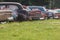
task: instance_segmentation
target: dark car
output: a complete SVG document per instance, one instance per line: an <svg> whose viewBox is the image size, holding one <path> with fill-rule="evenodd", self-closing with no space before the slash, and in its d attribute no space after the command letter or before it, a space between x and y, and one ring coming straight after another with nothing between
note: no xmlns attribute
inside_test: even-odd
<svg viewBox="0 0 60 40"><path fill-rule="evenodd" d="M23 9L21 4L16 2L0 2L0 21L9 20L10 21L14 20L12 21L16 20L20 21L25 20L27 20L28 12L24 10Z"/></svg>
<svg viewBox="0 0 60 40"><path fill-rule="evenodd" d="M28 6L27 9L28 13L29 11L29 16L31 20L34 19L45 19L46 17L46 11L45 7L41 6Z"/></svg>
<svg viewBox="0 0 60 40"><path fill-rule="evenodd" d="M47 14L47 19L53 19L54 17L54 10L50 9L48 9Z"/></svg>

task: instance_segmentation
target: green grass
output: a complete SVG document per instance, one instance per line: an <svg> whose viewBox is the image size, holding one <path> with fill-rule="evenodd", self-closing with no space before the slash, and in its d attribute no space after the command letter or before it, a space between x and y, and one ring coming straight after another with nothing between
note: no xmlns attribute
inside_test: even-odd
<svg viewBox="0 0 60 40"><path fill-rule="evenodd" d="M50 20L41 20L33 21L19 22L15 22L3 24L0 24L0 40L60 40L60 20L57 20L53 19L55 20L52 19Z"/></svg>

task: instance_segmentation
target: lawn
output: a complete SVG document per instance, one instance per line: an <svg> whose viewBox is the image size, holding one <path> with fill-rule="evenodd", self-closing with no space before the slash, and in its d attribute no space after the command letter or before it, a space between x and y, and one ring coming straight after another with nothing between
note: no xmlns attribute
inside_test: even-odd
<svg viewBox="0 0 60 40"><path fill-rule="evenodd" d="M55 20L52 19L50 20L41 20L31 21L19 22L15 22L3 24L0 24L0 40L60 40L60 20L57 20L53 19Z"/></svg>

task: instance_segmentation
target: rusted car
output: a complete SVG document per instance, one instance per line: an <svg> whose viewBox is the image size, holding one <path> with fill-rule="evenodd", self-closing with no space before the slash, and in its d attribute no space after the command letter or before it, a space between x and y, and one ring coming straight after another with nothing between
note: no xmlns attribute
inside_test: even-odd
<svg viewBox="0 0 60 40"><path fill-rule="evenodd" d="M54 10L49 10L47 14L48 14L48 17L52 17L54 19L60 19L60 9L52 9Z"/></svg>
<svg viewBox="0 0 60 40"><path fill-rule="evenodd" d="M27 12L28 10L30 20L35 19L46 19L47 15L46 16L46 11L45 7L41 6L28 6L27 8Z"/></svg>
<svg viewBox="0 0 60 40"><path fill-rule="evenodd" d="M13 18L11 14L12 14L11 10L0 10L0 21L8 20L9 19L13 20Z"/></svg>
<svg viewBox="0 0 60 40"><path fill-rule="evenodd" d="M60 9L55 9L54 12L54 18L56 19L60 19Z"/></svg>
<svg viewBox="0 0 60 40"><path fill-rule="evenodd" d="M27 20L27 15L28 15L27 11L23 10L23 8L21 4L20 3L12 2L0 2L0 21L4 21L7 20L12 21L17 20L21 21L22 20Z"/></svg>

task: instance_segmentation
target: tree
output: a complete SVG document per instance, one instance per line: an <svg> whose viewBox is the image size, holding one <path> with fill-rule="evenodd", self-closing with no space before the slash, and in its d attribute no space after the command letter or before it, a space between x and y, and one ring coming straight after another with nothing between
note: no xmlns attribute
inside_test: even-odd
<svg viewBox="0 0 60 40"><path fill-rule="evenodd" d="M0 0L0 2L3 2L5 0Z"/></svg>
<svg viewBox="0 0 60 40"><path fill-rule="evenodd" d="M48 4L47 0L2 0L0 1L11 2L19 2L24 5L47 5Z"/></svg>

